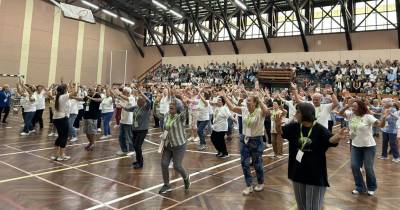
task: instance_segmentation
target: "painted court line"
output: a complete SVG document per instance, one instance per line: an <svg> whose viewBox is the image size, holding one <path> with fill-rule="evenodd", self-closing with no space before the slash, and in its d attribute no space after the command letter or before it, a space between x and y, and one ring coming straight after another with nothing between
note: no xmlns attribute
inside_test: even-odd
<svg viewBox="0 0 400 210"><path fill-rule="evenodd" d="M22 176L8 179L2 180L0 180L0 184L3 183L19 180L37 176L39 176L54 173L68 170L80 168L87 166L94 165L106 162L128 158L132 158L129 156L125 156L123 157L119 157L106 160L98 161L90 163L82 164L65 168L40 173L34 174L30 172L27 172L31 174L31 175ZM154 149L147 152L143 153L144 154L152 153L157 151L158 150ZM28 152L22 152L25 153L30 153Z"/></svg>
<svg viewBox="0 0 400 210"><path fill-rule="evenodd" d="M73 166L56 161L56 163L66 167L71 167L72 169L80 171L80 172L88 174L99 178L104 179L108 181L123 185L123 186L131 188L137 190L142 190L142 189L116 180L103 176L78 168L74 168ZM52 160L42 156L30 153L26 153L28 154L48 161L52 161ZM180 202L179 201L153 193L152 191L151 194L162 197L163 198L176 202ZM153 151L149 152L150 153L155 151ZM143 154L147 154L147 153L143 153ZM96 163L100 163L102 162L98 162Z"/></svg>
<svg viewBox="0 0 400 210"><path fill-rule="evenodd" d="M194 153L209 154L215 155L218 153L212 152L201 151L191 150L188 149L185 151ZM153 145L158 146L160 145L156 143L148 140L146 138L145 141ZM240 154L228 154L231 156L240 156Z"/></svg>
<svg viewBox="0 0 400 210"><path fill-rule="evenodd" d="M57 187L61 188L74 194L92 201L93 202L100 204L112 209L116 210L116 208L115 208L95 199L70 189L66 187L62 186L58 184L43 178L38 175L31 174L31 173L19 168L7 163L0 161L0 163L4 164L17 170L32 176L40 180Z"/></svg>
<svg viewBox="0 0 400 210"><path fill-rule="evenodd" d="M12 155L19 154L26 152L31 152L42 151L54 149L54 147L46 147L48 148L44 148L32 150L26 151L16 152L10 153L0 154L0 157ZM67 145L67 149L69 147L81 146L82 145L88 144L88 142L84 142L86 143L83 143ZM96 143L110 142L113 141L118 140L114 138L112 138L112 139L96 141ZM8 145L3 145L6 146Z"/></svg>
<svg viewBox="0 0 400 210"><path fill-rule="evenodd" d="M244 175L241 175L223 183L212 188L204 191L196 195L190 197L173 205L163 209L163 210L167 210L175 207L188 201L207 193L219 188L235 181L240 179L244 177ZM267 168L266 167L282 161L283 160L287 159L286 158L282 158L284 159L281 159L263 166L263 168ZM254 172L253 170L252 172Z"/></svg>
<svg viewBox="0 0 400 210"><path fill-rule="evenodd" d="M144 193L158 188L163 186L164 184L162 183L157 185L156 185L142 190L116 199L106 202L105 204L110 205L127 199ZM204 173L223 166L239 161L242 158L238 158L231 160L208 168L207 168L197 172L191 174L191 177L193 177L202 173ZM100 204L87 209L87 210L91 210L98 209L103 207L105 206ZM176 182L180 180L182 180L182 178L176 178L178 179L171 180L170 183L171 184ZM273 149L271 148L269 148L263 151L269 151ZM289 143L285 142L284 145Z"/></svg>

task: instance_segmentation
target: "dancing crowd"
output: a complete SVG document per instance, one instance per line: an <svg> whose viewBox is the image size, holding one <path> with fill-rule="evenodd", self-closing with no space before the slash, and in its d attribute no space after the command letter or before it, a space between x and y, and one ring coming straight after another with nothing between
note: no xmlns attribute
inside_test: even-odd
<svg viewBox="0 0 400 210"><path fill-rule="evenodd" d="M31 135L43 128L43 113L47 105L50 121L49 138L55 137L55 150L50 159L57 161L67 161L71 157L64 152L68 142L73 143L79 140L77 132L85 133L88 143L84 149L89 152L93 152L98 136L102 133L101 139L111 138L111 123L115 117L115 126L118 130L120 150L115 153L120 156L132 155L135 159L132 165L134 169L142 169L145 163L142 151L142 146L151 124L163 131L160 137L161 168L164 184L160 190L161 194L171 191L169 183L169 166L172 161L174 169L182 176L186 191L190 186L190 172L182 165L188 142L197 142L199 151L207 150L208 135L218 158L224 159L230 157L226 142L231 142L236 136L240 146L241 164L246 185L243 194L248 195L253 192L261 192L264 188L264 174L263 155L266 147L272 147L274 159L279 160L288 155L288 177L292 181L297 203L299 209L322 209L325 191L329 187L325 154L329 148L337 146L342 141L348 141L351 149L351 167L355 184L353 194L365 193L373 197L377 188L374 166L376 147L376 141L382 141L381 154L378 158L383 161L388 159L388 146L394 163L400 163L397 141L400 113L398 99L382 98L380 93L397 93L398 79L398 61L377 62L373 65L358 64L356 61L329 65L325 62L311 62L290 63L261 62L243 70L241 64L211 64L204 68L195 68L189 65L176 68L170 65L163 65L149 76L143 84L135 83L118 87L111 87L107 85L86 86L80 84L60 82L47 88L28 84L19 79L15 91L11 91L8 85L4 85L0 91L0 113L4 112L0 119L3 124L7 124L7 117L12 105L12 97L19 97L24 123L21 136ZM258 84L256 77L258 70L275 68L290 69L306 76L305 82L294 82L285 90L272 92ZM257 184L252 184L251 166L255 168ZM362 97L355 96L349 92L365 92L372 93ZM289 143L288 154L284 153L284 141ZM333 132L334 123L340 123L341 128ZM363 175L362 170L365 170L366 184ZM381 133L382 139L377 138Z"/></svg>

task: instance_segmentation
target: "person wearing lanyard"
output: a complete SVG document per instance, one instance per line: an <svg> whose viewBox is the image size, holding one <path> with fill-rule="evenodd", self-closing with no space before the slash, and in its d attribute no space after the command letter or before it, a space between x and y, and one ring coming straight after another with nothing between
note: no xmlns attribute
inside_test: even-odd
<svg viewBox="0 0 400 210"><path fill-rule="evenodd" d="M87 151L93 151L95 142L95 136L97 133L97 121L101 113L99 109L102 99L99 93L95 92L93 88L89 88L88 91L88 95L84 98L85 104L85 109L83 117L84 119L84 132L85 132L89 142L85 147L86 152Z"/></svg>
<svg viewBox="0 0 400 210"><path fill-rule="evenodd" d="M139 90L140 97L138 97L137 106L127 107L123 107L124 111L133 112L133 145L136 155L136 161L132 164L134 169L138 169L143 168L142 145L146 136L148 132L150 113L151 115L151 102L141 90Z"/></svg>
<svg viewBox="0 0 400 210"><path fill-rule="evenodd" d="M373 115L369 114L368 106L360 100L350 100L348 104L339 112L339 115L345 116L349 119L349 123L351 138L351 166L356 188L352 192L352 194L357 195L361 193L367 192L370 197L374 195L377 188L377 183L374 171L374 162L376 150L376 143L372 131L372 126L378 126L382 128L385 126L385 122L390 110L386 110L382 116L381 120L376 119ZM363 177L360 169L362 165L364 165L366 176L366 186ZM345 112L351 107L352 107L352 111Z"/></svg>
<svg viewBox="0 0 400 210"><path fill-rule="evenodd" d="M273 148L274 153L274 157L278 159L283 157L283 140L281 136L280 129L277 129L280 125L277 124L282 123L281 121L278 121L278 119L285 118L287 112L283 108L283 112L281 109L281 105L282 105L280 100L274 100L272 110L270 111L271 121L271 135L272 139L271 140Z"/></svg>
<svg viewBox="0 0 400 210"><path fill-rule="evenodd" d="M173 97L169 105L169 112L165 116L165 123L163 128L164 132L165 140L161 142L164 143L162 151L161 160L161 165L162 173L164 184L158 193L163 194L172 190L169 184L169 165L172 159L174 168L181 176L184 182L185 190L188 190L190 186L190 176L186 169L182 165L182 163L186 149L187 141L185 133L186 112L184 106L180 100Z"/></svg>
<svg viewBox="0 0 400 210"><path fill-rule="evenodd" d="M251 95L247 98L245 107L240 107L234 106L232 102L226 96L224 92L219 93L225 100L228 107L231 111L242 115L243 119L243 136L240 141L240 145L241 163L244 176L246 184L246 188L242 191L244 195L248 195L254 191L259 192L263 190L264 186L264 171L262 155L265 146L263 141L263 137L265 132L264 127L264 120L266 116L269 111L267 107L263 102L257 94L257 96ZM256 172L258 184L253 188L252 183L252 179L250 167L250 159L251 159Z"/></svg>
<svg viewBox="0 0 400 210"><path fill-rule="evenodd" d="M277 129L281 129L283 138L289 140L289 150L288 177L293 183L293 187L298 210L321 210L323 207L324 195L327 187L329 187L325 154L329 147L336 147L340 141L348 138L349 136L347 129L343 128L333 136L329 130L316 121L315 113L315 109L312 104L305 102L300 102L296 107L296 112L295 117L298 122L292 122L282 127L277 123ZM276 121L282 121L282 116Z"/></svg>

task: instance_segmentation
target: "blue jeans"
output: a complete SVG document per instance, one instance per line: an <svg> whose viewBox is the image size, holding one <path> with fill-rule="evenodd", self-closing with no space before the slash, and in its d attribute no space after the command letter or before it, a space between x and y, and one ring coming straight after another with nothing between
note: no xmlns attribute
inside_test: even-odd
<svg viewBox="0 0 400 210"><path fill-rule="evenodd" d="M35 114L35 112L24 112L23 119L24 119L24 123L23 132L28 133L33 130L32 120Z"/></svg>
<svg viewBox="0 0 400 210"><path fill-rule="evenodd" d="M205 136L205 129L208 125L209 124L209 120L205 120L207 121L197 121L197 133L199 137L200 141L200 145L206 145Z"/></svg>
<svg viewBox="0 0 400 210"><path fill-rule="evenodd" d="M107 113L103 113L101 114L103 121L104 132L103 133L104 136L111 135L110 122L112 118L113 114L113 112L109 112Z"/></svg>
<svg viewBox="0 0 400 210"><path fill-rule="evenodd" d="M69 135L73 138L77 137L77 133L74 127L73 126L74 123L77 116L77 114L70 114L68 121L68 123Z"/></svg>
<svg viewBox="0 0 400 210"><path fill-rule="evenodd" d="M228 121L228 128L227 135L229 136L233 134L233 120L230 116L227 121Z"/></svg>
<svg viewBox="0 0 400 210"><path fill-rule="evenodd" d="M399 158L399 154L397 142L397 133L390 133L382 132L382 137L383 141L382 146L382 154L380 154L384 157L387 157L387 151L389 142L390 143L390 147L392 152L393 158L395 159Z"/></svg>
<svg viewBox="0 0 400 210"><path fill-rule="evenodd" d="M129 148L129 152L130 151L134 151L133 147L133 143L132 138L133 138L132 127L133 129L132 125L129 125L121 123L119 129L120 127L119 141L120 147L122 152L127 153ZM129 144L129 147L128 146Z"/></svg>
<svg viewBox="0 0 400 210"><path fill-rule="evenodd" d="M361 192L365 192L366 190L371 191L375 191L377 188L377 183L374 171L374 163L376 150L376 146L368 147L358 147L352 146L351 155L351 167L355 182L355 186L357 191ZM366 186L360 169L363 164L365 169L366 175Z"/></svg>
<svg viewBox="0 0 400 210"><path fill-rule="evenodd" d="M240 140L240 144L241 164L246 184L248 187L252 185L252 179L250 165L250 160L252 160L256 173L258 184L263 184L264 182L264 174L263 161L262 156L265 145L264 144L262 136L251 138L250 138L246 145L244 141L245 137L241 137Z"/></svg>

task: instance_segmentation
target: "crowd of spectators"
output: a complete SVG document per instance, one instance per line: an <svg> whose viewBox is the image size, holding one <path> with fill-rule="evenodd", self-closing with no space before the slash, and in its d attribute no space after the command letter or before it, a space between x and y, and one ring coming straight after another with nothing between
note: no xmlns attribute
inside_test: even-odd
<svg viewBox="0 0 400 210"><path fill-rule="evenodd" d="M400 87L400 71L398 71L400 64L397 60L385 60L387 61L377 60L373 63L363 64L354 59L353 61L347 60L343 63L340 61L334 62L315 60L290 63L286 62L279 63L272 61L263 62L263 61L246 66L242 63L232 63L228 62L224 63L212 62L204 67L191 65L182 65L177 67L170 64L165 64L161 65L154 71L148 74L144 81L148 83L173 83L177 84L188 83L196 84L205 83L213 85L236 84L241 83L253 88L257 80L257 73L263 70L267 71L273 69L292 70L295 74L294 81L301 87L306 89L312 87L330 85L339 91L346 89L350 92L355 93L382 94L386 94L399 95Z"/></svg>

